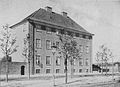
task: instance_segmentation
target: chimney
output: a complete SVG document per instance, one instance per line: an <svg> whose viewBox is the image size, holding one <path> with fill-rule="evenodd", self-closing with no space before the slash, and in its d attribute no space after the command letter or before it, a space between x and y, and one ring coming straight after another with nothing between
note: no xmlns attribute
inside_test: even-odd
<svg viewBox="0 0 120 87"><path fill-rule="evenodd" d="M67 18L67 12L62 12L62 16Z"/></svg>
<svg viewBox="0 0 120 87"><path fill-rule="evenodd" d="M47 6L45 7L46 11L51 12L52 12L52 7Z"/></svg>

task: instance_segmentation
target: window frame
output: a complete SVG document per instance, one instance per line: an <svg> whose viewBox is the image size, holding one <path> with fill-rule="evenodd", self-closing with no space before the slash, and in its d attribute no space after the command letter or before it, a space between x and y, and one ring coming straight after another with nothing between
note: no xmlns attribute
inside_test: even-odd
<svg viewBox="0 0 120 87"><path fill-rule="evenodd" d="M51 66L51 57L50 56L46 56L46 66ZM47 58L49 58L49 65L47 62Z"/></svg>
<svg viewBox="0 0 120 87"><path fill-rule="evenodd" d="M41 39L36 38L36 49L41 49L42 48L42 40ZM40 41L40 42L39 41ZM39 42L39 43L38 42Z"/></svg>
<svg viewBox="0 0 120 87"><path fill-rule="evenodd" d="M57 74L60 73L60 69L56 69L56 72ZM57 73L57 71L58 71L58 72Z"/></svg>
<svg viewBox="0 0 120 87"><path fill-rule="evenodd" d="M52 44L51 40L46 40L46 47L47 50L51 50L51 46ZM48 48L48 43L47 42L49 42L50 46Z"/></svg>
<svg viewBox="0 0 120 87"><path fill-rule="evenodd" d="M56 56L56 66L60 66L61 65L61 56ZM60 59L60 61L57 62L58 59Z"/></svg>
<svg viewBox="0 0 120 87"><path fill-rule="evenodd" d="M51 69L47 69L46 70L46 74L50 74L51 73ZM47 70L49 70L49 72L47 72Z"/></svg>
<svg viewBox="0 0 120 87"><path fill-rule="evenodd" d="M85 52L84 51L83 45L79 45L80 54L81 53Z"/></svg>
<svg viewBox="0 0 120 87"><path fill-rule="evenodd" d="M40 73L40 69L37 69L36 70L36 74ZM37 71L39 70L39 72Z"/></svg>
<svg viewBox="0 0 120 87"><path fill-rule="evenodd" d="M36 62L35 60L36 64L36 65L40 65L41 63L41 55L38 55L37 53L36 58ZM38 60L38 61L37 62L37 60Z"/></svg>

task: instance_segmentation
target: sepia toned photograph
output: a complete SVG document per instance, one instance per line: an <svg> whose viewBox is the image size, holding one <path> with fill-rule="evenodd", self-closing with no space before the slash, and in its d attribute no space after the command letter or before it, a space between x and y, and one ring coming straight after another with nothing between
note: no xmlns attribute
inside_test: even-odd
<svg viewBox="0 0 120 87"><path fill-rule="evenodd" d="M120 87L120 26L120 0L0 0L0 87Z"/></svg>

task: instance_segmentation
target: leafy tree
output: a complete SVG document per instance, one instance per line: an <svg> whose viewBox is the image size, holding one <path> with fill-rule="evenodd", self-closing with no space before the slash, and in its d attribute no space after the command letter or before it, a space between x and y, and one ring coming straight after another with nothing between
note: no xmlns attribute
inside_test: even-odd
<svg viewBox="0 0 120 87"><path fill-rule="evenodd" d="M65 81L67 84L67 65L69 59L72 63L73 58L74 59L78 59L79 57L79 50L77 48L77 43L74 39L72 35L62 34L63 35L59 35L59 38L61 42L60 50L63 54L64 61L65 69L66 77Z"/></svg>
<svg viewBox="0 0 120 87"><path fill-rule="evenodd" d="M6 63L6 80L8 83L8 73L9 69L8 71L9 67L9 64L8 59L11 55L17 51L17 47L19 46L15 45L16 41L16 38L12 31L12 29L10 29L8 25L4 25L6 26L3 26L1 33L0 42L0 46L1 50L5 57Z"/></svg>

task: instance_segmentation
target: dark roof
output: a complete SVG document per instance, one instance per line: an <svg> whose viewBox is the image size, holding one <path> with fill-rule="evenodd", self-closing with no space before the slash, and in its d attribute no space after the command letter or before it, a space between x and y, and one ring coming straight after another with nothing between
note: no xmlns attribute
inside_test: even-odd
<svg viewBox="0 0 120 87"><path fill-rule="evenodd" d="M54 24L56 24L64 27L73 29L79 31L93 35L84 29L84 28L79 25L69 17L67 17L69 16L65 17L60 14L58 14L54 12L49 12L44 9L41 9L40 7L40 9L36 11L27 17L23 20L21 21L25 21L29 19L33 20L37 20L47 22Z"/></svg>

